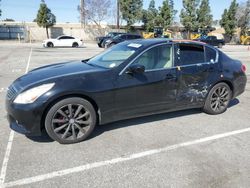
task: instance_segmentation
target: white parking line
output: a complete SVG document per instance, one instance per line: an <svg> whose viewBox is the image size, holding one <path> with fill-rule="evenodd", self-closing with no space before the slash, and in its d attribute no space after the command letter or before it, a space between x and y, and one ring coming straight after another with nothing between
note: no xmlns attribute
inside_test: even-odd
<svg viewBox="0 0 250 188"><path fill-rule="evenodd" d="M211 136L191 141L173 145L162 148L150 150L138 153L132 154L131 155L122 157L116 158L109 160L96 162L76 167L58 171L53 172L28 178L21 179L16 181L9 182L4 184L5 187L9 187L25 185L50 179L67 175L78 172L81 172L95 168L106 166L131 160L145 157L160 153L169 151L174 150L180 148L187 147L193 145L199 144L220 139L239 134L247 132L250 132L250 126L249 128L237 130L236 131L228 132Z"/></svg>
<svg viewBox="0 0 250 188"><path fill-rule="evenodd" d="M9 137L8 142L5 153L2 165L0 177L0 188L3 187L4 187L4 185L6 174L8 163L9 159L12 146L12 145L14 138L14 131L12 130L11 129ZM28 72L31 59L31 57L33 49L31 48L28 59L26 67L26 71L24 72L26 73Z"/></svg>
<svg viewBox="0 0 250 188"><path fill-rule="evenodd" d="M25 71L25 73L27 73L29 69L31 59L33 48L31 48L28 60L27 65Z"/></svg>
<svg viewBox="0 0 250 188"><path fill-rule="evenodd" d="M8 163L11 150L12 146L12 144L14 136L14 131L11 130L9 137L9 138L5 154L2 166L0 178L0 187L2 183L3 186L5 180L7 168Z"/></svg>
<svg viewBox="0 0 250 188"><path fill-rule="evenodd" d="M7 90L7 88L0 88L0 93L6 92Z"/></svg>

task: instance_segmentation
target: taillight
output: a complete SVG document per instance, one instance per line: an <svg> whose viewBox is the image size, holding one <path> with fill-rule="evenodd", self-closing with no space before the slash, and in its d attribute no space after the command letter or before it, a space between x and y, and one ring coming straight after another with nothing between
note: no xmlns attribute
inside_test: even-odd
<svg viewBox="0 0 250 188"><path fill-rule="evenodd" d="M246 66L244 65L242 65L241 68L243 72L246 72Z"/></svg>

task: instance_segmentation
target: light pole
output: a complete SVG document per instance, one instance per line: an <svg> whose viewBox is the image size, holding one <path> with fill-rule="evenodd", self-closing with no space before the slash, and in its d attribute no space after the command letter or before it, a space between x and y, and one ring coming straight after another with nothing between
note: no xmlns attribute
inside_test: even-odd
<svg viewBox="0 0 250 188"><path fill-rule="evenodd" d="M80 0L80 16L81 28L83 28L83 24L85 27L85 22L84 9L84 0Z"/></svg>
<svg viewBox="0 0 250 188"><path fill-rule="evenodd" d="M119 24L120 18L120 4L119 0L117 0L117 29L120 29L120 22Z"/></svg>

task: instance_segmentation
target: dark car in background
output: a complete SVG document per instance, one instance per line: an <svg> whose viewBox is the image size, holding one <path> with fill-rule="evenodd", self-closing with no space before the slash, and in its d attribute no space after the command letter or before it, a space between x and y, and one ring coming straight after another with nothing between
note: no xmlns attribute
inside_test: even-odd
<svg viewBox="0 0 250 188"><path fill-rule="evenodd" d="M140 35L136 34L124 33L126 34L120 34L116 36L105 41L105 48L108 48L112 46L127 40L141 39L144 38Z"/></svg>
<svg viewBox="0 0 250 188"><path fill-rule="evenodd" d="M208 114L220 114L226 111L230 101L244 92L247 80L245 73L246 68L240 61L232 59L218 49L200 42L159 39L149 39L147 40L140 40L126 41L117 45L90 59L74 62L68 62L45 66L31 71L16 80L9 86L6 99L6 105L7 115L11 128L16 131L28 135L41 135L41 131L45 129L50 137L60 143L66 144L80 142L87 138L98 124L105 124L123 119L193 108L200 108Z"/></svg>
<svg viewBox="0 0 250 188"><path fill-rule="evenodd" d="M215 36L205 36L207 37L198 38L200 39L195 39L195 41L198 41L206 43L213 46L218 46L216 47L221 48L225 45L225 41L222 39L217 39L217 37Z"/></svg>
<svg viewBox="0 0 250 188"><path fill-rule="evenodd" d="M120 34L124 34L121 32L110 32L105 36L97 37L96 40L99 47L104 48L104 44L105 40L107 40Z"/></svg>

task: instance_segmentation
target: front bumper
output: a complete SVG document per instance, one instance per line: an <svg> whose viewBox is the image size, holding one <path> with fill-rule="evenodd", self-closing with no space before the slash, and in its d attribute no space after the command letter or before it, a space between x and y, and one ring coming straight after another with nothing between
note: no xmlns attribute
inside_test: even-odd
<svg viewBox="0 0 250 188"><path fill-rule="evenodd" d="M35 103L33 104L24 104L26 105L17 104L13 103L13 102L6 99L6 104L7 118L11 129L19 133L24 134L30 136L40 136L41 134L41 130L42 126L41 126L43 110L42 106Z"/></svg>

